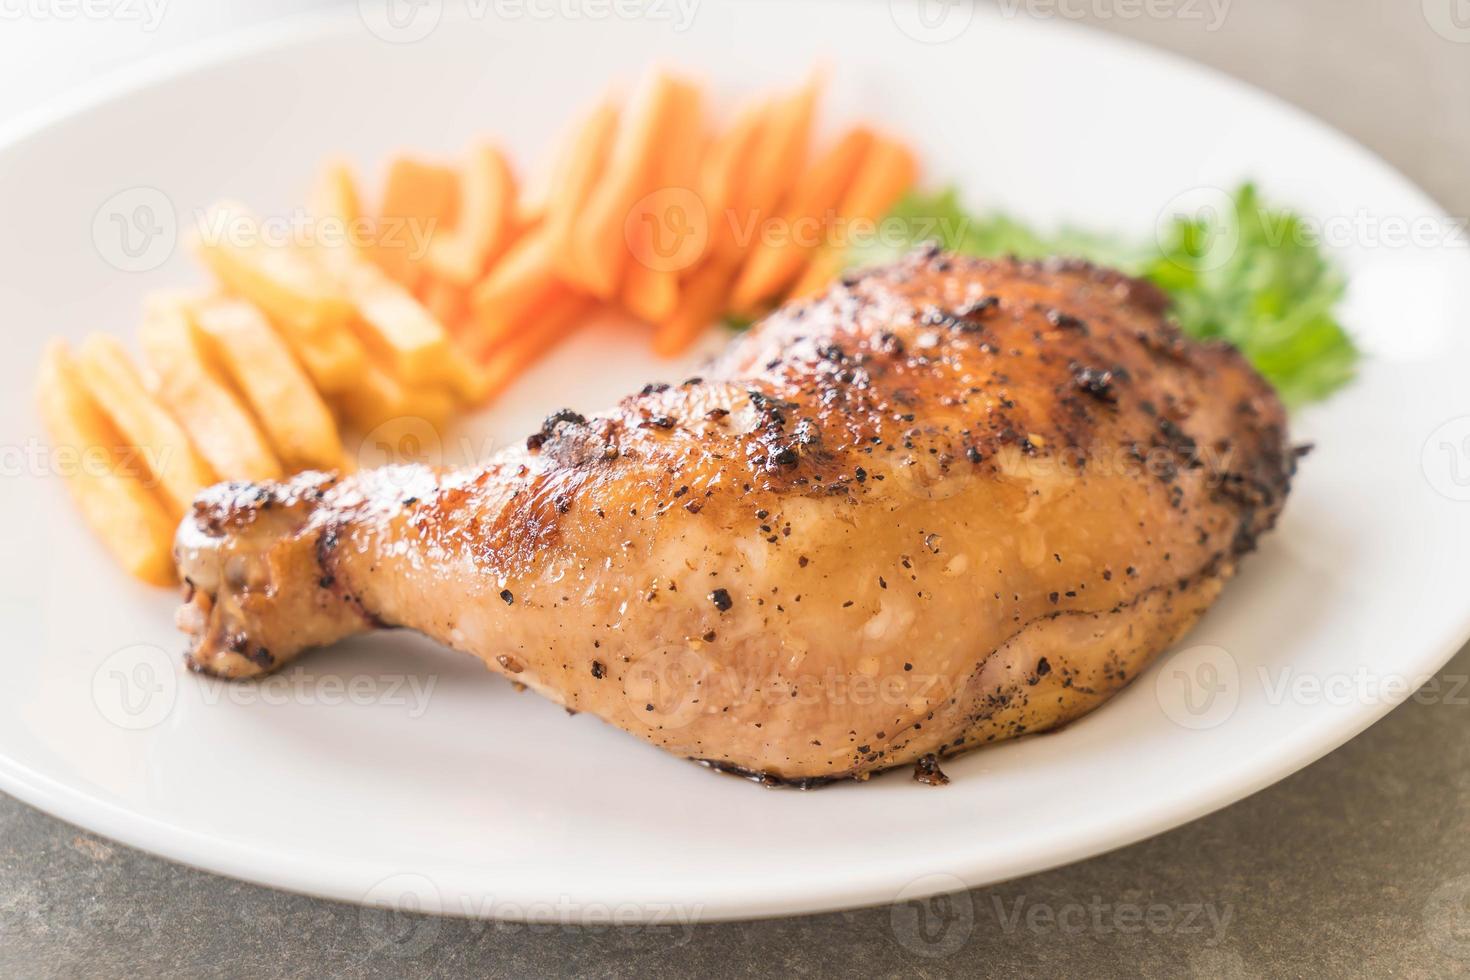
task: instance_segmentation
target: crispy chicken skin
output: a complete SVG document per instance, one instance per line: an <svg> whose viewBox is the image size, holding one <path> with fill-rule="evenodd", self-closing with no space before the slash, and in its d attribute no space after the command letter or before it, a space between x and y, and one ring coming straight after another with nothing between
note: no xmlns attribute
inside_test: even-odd
<svg viewBox="0 0 1470 980"><path fill-rule="evenodd" d="M1281 509L1294 465L1281 406L1269 387L1231 347L1187 341L1165 319L1165 298L1149 285L1081 263L973 260L923 249L897 264L846 279L817 300L782 308L735 342L701 379L648 387L601 416L556 412L535 435L477 468L445 471L405 465L343 477L308 472L281 484L220 484L201 495L176 537L193 669L239 679L270 672L308 648L379 627L409 627L484 660L488 667L574 710L590 712L669 751L725 769L804 785L871 772L1059 726L1101 704L1193 625Z"/></svg>

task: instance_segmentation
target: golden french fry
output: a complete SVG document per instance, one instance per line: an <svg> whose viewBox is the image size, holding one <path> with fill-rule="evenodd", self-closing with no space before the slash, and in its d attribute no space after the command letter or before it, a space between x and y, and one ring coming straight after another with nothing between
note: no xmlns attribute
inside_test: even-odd
<svg viewBox="0 0 1470 980"><path fill-rule="evenodd" d="M124 441L89 395L65 345L57 340L48 347L41 365L38 388L41 415L55 447L76 453L78 465L67 475L69 488L85 519L113 555L130 574L151 584L168 585L176 578L171 550L174 525L159 497L146 486L135 469L129 469L120 453Z"/></svg>
<svg viewBox="0 0 1470 980"><path fill-rule="evenodd" d="M360 374L357 384L335 395L333 401L349 424L361 434L369 432L390 420L408 414L408 394L403 384L393 377L384 367L369 359Z"/></svg>
<svg viewBox="0 0 1470 980"><path fill-rule="evenodd" d="M284 469L246 408L239 402L224 379L218 376L194 331L186 310L174 299L156 299L148 305L139 335L146 359L157 378L157 396L187 432L198 451L220 477L231 480L265 480L281 478Z"/></svg>
<svg viewBox="0 0 1470 980"><path fill-rule="evenodd" d="M227 201L212 208L193 244L195 252L228 291L252 302L290 334L304 338L312 338L344 329L352 314L351 303L324 284L322 277L298 249L264 241L260 220L242 206Z"/></svg>
<svg viewBox="0 0 1470 980"><path fill-rule="evenodd" d="M323 273L353 304L357 314L351 322L362 342L385 363L394 375L408 384L433 384L444 376L443 364L451 355L448 335L442 324L406 289L373 264L352 261L344 262L331 261L323 265Z"/></svg>
<svg viewBox="0 0 1470 980"><path fill-rule="evenodd" d="M206 339L208 351L252 409L283 463L290 469L337 468L342 465L343 449L334 419L310 379L263 315L247 302L232 298L213 298L190 305L189 315Z"/></svg>
<svg viewBox="0 0 1470 980"><path fill-rule="evenodd" d="M214 474L190 442L183 429L146 389L122 344L110 335L94 334L82 344L76 361L77 371L94 403L98 405L122 438L144 452L144 461L157 484L174 520L180 519L200 490L215 482Z"/></svg>

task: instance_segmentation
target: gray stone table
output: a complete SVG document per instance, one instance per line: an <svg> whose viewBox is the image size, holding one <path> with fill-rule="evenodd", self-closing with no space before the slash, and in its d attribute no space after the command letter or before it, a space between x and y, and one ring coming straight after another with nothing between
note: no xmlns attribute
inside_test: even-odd
<svg viewBox="0 0 1470 980"><path fill-rule="evenodd" d="M1317 764L1234 806L1152 840L1073 866L945 900L923 914L909 906L681 930L541 928L383 915L231 881L133 852L0 796L0 977L91 976L550 976L555 975L768 977L789 975L941 976L955 974L1097 976L1446 976L1470 969L1470 652L1467 648L1445 670L1438 683ZM1470 213L1470 1L1457 0L1015 0L1004 6L1018 15L1082 20L1195 58L1270 90L1342 128L1396 165L1457 216ZM288 6L268 1L248 21ZM1131 925L1153 907L1152 930Z"/></svg>

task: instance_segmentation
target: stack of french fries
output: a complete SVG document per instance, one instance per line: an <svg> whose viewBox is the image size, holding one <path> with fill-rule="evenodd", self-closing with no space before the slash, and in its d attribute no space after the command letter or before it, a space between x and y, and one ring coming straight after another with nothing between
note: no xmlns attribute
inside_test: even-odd
<svg viewBox="0 0 1470 980"><path fill-rule="evenodd" d="M606 98L574 124L537 190L521 190L506 157L491 143L476 144L458 167L406 156L391 161L376 214L366 213L350 167L334 161L325 167L310 198L312 239L273 243L247 208L227 201L203 220L191 246L214 280L209 291L150 295L140 331L141 365L112 336L92 335L74 351L58 340L46 352L40 375L40 407L54 443L92 452L70 485L83 514L127 571L150 583L172 582L171 533L198 491L218 480L266 480L307 469L352 469L356 455L344 450L343 432L370 433L401 421L424 419L436 426L495 397L600 308L617 308L653 326L653 347L660 355L677 356L722 315L755 316L786 298L818 292L842 270L844 225L877 221L914 182L917 162L906 147L863 126L852 127L816 153L811 149L820 78L745 107L724 131L712 131L705 94L697 83L657 70L623 103Z"/></svg>

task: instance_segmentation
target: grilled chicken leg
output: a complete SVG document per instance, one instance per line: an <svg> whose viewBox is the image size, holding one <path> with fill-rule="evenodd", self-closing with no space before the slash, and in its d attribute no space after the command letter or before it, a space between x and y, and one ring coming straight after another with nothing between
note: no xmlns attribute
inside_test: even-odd
<svg viewBox="0 0 1470 980"><path fill-rule="evenodd" d="M558 411L525 443L472 470L394 467L343 477L308 472L284 483L218 485L202 494L177 534L177 554L188 597L179 622L191 635L190 666L228 679L261 675L311 648L382 626L415 628L572 709L591 712L676 754L775 781L813 782L853 776L1057 726L1101 704L1195 622L1282 507L1294 465L1281 406L1267 385L1232 348L1185 341L1164 318L1165 299L1148 285L1083 264L971 260L924 250L895 265L847 279L818 300L781 309L734 343L703 379L648 387L603 416Z"/></svg>

